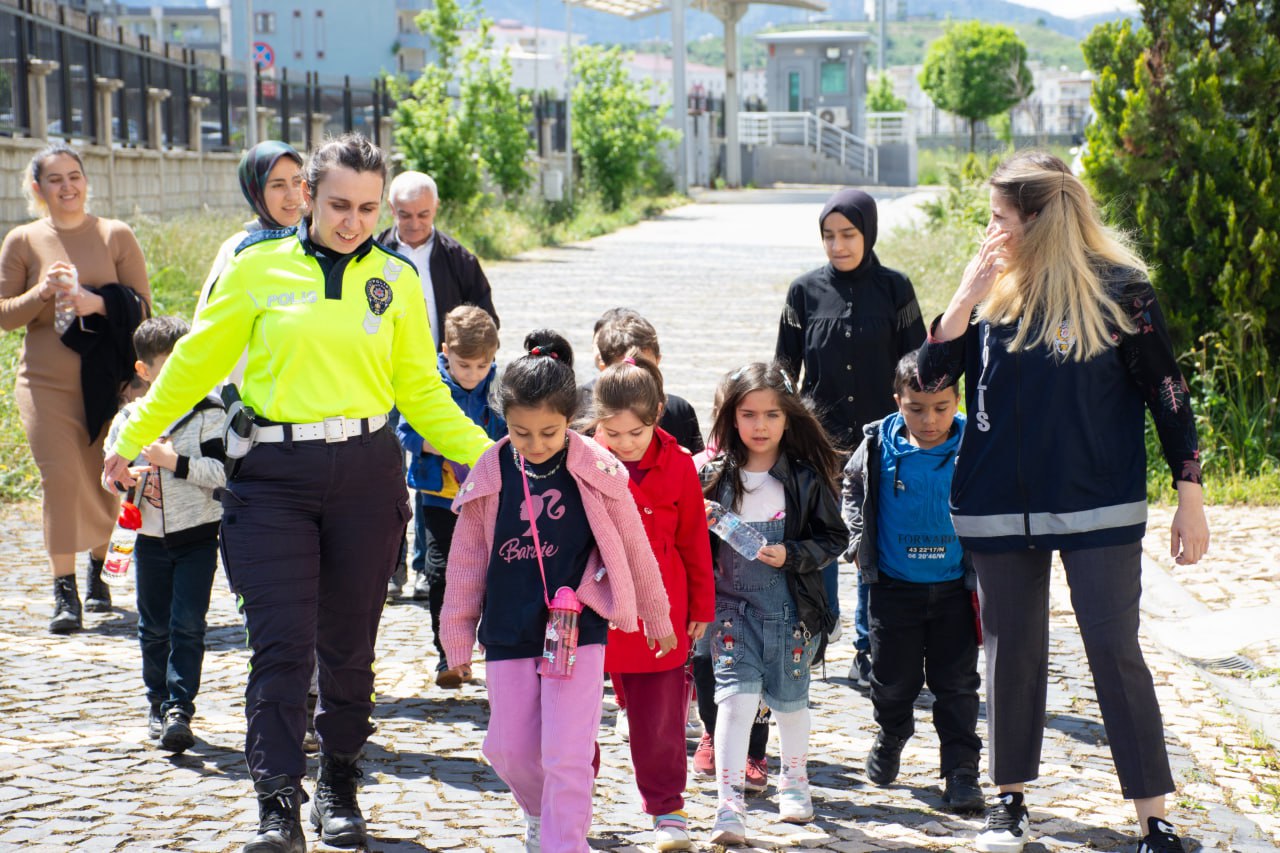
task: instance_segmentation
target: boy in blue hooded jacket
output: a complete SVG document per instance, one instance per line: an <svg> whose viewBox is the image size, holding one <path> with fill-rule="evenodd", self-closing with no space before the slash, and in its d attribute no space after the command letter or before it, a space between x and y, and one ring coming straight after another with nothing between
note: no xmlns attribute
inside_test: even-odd
<svg viewBox="0 0 1280 853"><path fill-rule="evenodd" d="M954 386L931 393L923 391L918 379L915 352L899 360L893 381L898 412L864 427L865 438L844 470L842 511L851 534L848 556L858 565L863 583L868 585L872 667L870 692L879 732L867 760L867 776L875 785L888 786L898 775L902 748L914 732L913 705L926 681L934 696L933 717L940 744L940 774L945 780L943 802L954 811L980 811L985 803L977 780L981 741L976 732L979 702L978 639L973 602L973 575L950 520L949 500L956 453L966 421L958 411L958 389Z"/></svg>
<svg viewBox="0 0 1280 853"><path fill-rule="evenodd" d="M466 678L462 671L448 669L439 634L440 616L444 599L447 559L457 518L450 506L468 472L466 467L444 458L402 419L397 428L397 436L411 458L407 471L407 483L415 492L415 546L413 570L426 575L434 644L439 654L436 685L448 688L459 688ZM437 360L441 377L459 408L495 440L507 433L505 420L489 406L490 389L496 373L495 356L499 347L498 329L492 317L477 306L463 305L450 310L444 321L444 340Z"/></svg>

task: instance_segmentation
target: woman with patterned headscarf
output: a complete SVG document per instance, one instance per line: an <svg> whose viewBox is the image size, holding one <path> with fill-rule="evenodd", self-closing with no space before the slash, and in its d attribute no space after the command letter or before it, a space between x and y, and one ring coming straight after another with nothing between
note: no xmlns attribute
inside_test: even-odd
<svg viewBox="0 0 1280 853"><path fill-rule="evenodd" d="M287 143L267 139L244 152L238 167L239 180L242 191L255 214L254 218L245 223L243 229L230 237L220 247L201 290L196 313L206 304L214 284L241 243L250 235L259 231L289 228L297 225L305 212L302 193L303 173L303 157ZM243 374L244 365L240 362L228 380L237 383Z"/></svg>

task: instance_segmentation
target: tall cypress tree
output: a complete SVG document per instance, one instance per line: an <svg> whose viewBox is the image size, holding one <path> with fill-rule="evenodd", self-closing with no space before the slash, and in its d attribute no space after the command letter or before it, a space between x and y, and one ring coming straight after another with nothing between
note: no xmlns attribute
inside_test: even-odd
<svg viewBox="0 0 1280 853"><path fill-rule="evenodd" d="M1133 230L1151 266L1179 347L1193 345L1200 335L1234 325L1252 329L1272 353L1280 354L1280 189L1276 169L1280 153L1280 5L1274 0L1142 0L1140 28L1127 21L1099 25L1083 45L1088 66L1097 74L1092 100L1097 120L1088 128L1087 178L1118 224Z"/></svg>

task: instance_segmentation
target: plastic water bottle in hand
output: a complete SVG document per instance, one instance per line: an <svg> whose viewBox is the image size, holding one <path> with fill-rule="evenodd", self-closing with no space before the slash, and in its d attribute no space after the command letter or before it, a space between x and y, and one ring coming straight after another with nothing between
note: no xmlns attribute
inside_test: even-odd
<svg viewBox="0 0 1280 853"><path fill-rule="evenodd" d="M57 334L62 335L71 325L77 316L73 299L75 294L79 291L78 272L74 267L58 272L58 277L64 281L68 281L73 285L71 293L66 293L59 291L55 298L55 319L54 324Z"/></svg>
<svg viewBox="0 0 1280 853"><path fill-rule="evenodd" d="M136 545L137 530L141 525L140 509L130 501L125 501L122 505L117 525L111 537L103 568L102 577L109 586L119 587L128 583L130 569Z"/></svg>
<svg viewBox="0 0 1280 853"><path fill-rule="evenodd" d="M766 538L752 527L739 516L718 503L713 501L708 501L708 517L710 528L722 541L747 558L756 559L760 549L768 544Z"/></svg>

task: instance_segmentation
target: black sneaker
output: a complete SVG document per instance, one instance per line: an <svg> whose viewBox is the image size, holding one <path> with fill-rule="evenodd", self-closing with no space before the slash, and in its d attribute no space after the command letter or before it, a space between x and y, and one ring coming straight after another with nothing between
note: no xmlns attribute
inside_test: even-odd
<svg viewBox="0 0 1280 853"><path fill-rule="evenodd" d="M190 726L190 713L180 708L170 708L165 715L163 733L160 740L161 748L176 753L181 753L195 744L195 739Z"/></svg>
<svg viewBox="0 0 1280 853"><path fill-rule="evenodd" d="M149 706L148 717L148 736L154 740L158 740L162 735L164 731L164 721L160 704L153 704Z"/></svg>
<svg viewBox="0 0 1280 853"><path fill-rule="evenodd" d="M67 634L82 629L82 611L75 575L67 575L54 578L54 612L48 627L49 632L55 634Z"/></svg>
<svg viewBox="0 0 1280 853"><path fill-rule="evenodd" d="M907 740L880 731L866 760L866 775L871 782L882 787L892 784L898 776L902 750Z"/></svg>
<svg viewBox="0 0 1280 853"><path fill-rule="evenodd" d="M872 664L869 653L865 651L857 651L849 673L849 678L854 688L864 692L869 690Z"/></svg>
<svg viewBox="0 0 1280 853"><path fill-rule="evenodd" d="M84 610L88 612L110 612L112 608L112 600L110 588L102 578L102 573L104 561L94 559L90 554L88 561L86 576L86 591L84 603Z"/></svg>
<svg viewBox="0 0 1280 853"><path fill-rule="evenodd" d="M943 801L949 810L960 813L981 811L986 803L979 785L977 770L965 767L961 767L946 773Z"/></svg>
<svg viewBox="0 0 1280 853"><path fill-rule="evenodd" d="M1176 834L1173 826L1163 819L1151 816L1148 820L1148 833L1139 844L1135 853L1186 853L1181 840Z"/></svg>
<svg viewBox="0 0 1280 853"><path fill-rule="evenodd" d="M1019 792L1000 793L995 804L987 808L985 826L975 840L975 849L981 853L1020 853L1028 840L1029 832L1029 816L1023 800L1023 794Z"/></svg>

